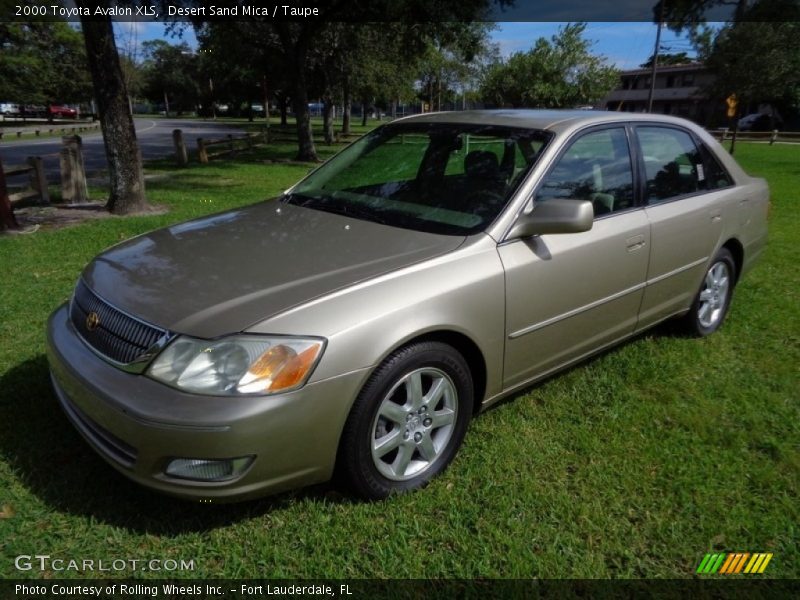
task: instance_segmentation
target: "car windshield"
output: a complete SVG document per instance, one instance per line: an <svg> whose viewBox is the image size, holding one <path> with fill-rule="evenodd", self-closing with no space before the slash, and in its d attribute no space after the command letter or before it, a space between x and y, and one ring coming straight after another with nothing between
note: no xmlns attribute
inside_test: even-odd
<svg viewBox="0 0 800 600"><path fill-rule="evenodd" d="M409 122L382 126L358 140L293 188L283 200L288 203L399 227L442 234L467 235L481 231L497 217L539 156L551 135L545 131L493 126Z"/></svg>

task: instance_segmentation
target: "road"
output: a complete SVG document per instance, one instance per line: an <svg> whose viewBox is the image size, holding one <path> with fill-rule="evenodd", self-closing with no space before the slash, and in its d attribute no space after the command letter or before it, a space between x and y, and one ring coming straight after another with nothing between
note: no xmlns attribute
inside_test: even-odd
<svg viewBox="0 0 800 600"><path fill-rule="evenodd" d="M172 135L173 129L183 129L184 139L189 148L195 148L197 137L218 138L230 134L242 133L241 131L224 123L210 121L178 119L158 119L136 118L134 121L140 149L145 160L165 157L174 153ZM19 142L0 142L0 157L4 165L23 164L28 156L39 156L43 158L47 178L50 183L59 183L60 176L59 152L62 146L60 137L50 139ZM99 132L83 134L84 160L87 174L106 168L106 159L102 136ZM9 180L13 184L17 181Z"/></svg>

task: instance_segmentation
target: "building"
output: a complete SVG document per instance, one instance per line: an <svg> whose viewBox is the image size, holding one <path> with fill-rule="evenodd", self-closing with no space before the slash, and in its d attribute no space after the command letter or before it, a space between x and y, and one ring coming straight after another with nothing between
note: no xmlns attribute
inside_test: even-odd
<svg viewBox="0 0 800 600"><path fill-rule="evenodd" d="M725 104L711 99L707 95L707 89L715 78L702 63L686 63L688 64L659 66L657 70L653 100L653 112L678 116L690 119L704 126L715 126L724 122ZM647 112L652 70L650 67L621 72L619 87L611 91L601 102L601 107L611 111Z"/></svg>

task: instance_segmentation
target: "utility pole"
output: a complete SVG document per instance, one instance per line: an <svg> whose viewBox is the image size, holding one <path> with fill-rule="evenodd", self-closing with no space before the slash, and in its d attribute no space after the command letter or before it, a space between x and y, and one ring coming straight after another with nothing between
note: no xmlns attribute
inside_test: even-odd
<svg viewBox="0 0 800 600"><path fill-rule="evenodd" d="M661 32L663 24L666 0L661 0L660 5L660 11L653 57L653 62L652 66L650 88L648 98L647 112L652 113L653 102L659 52L660 48L660 42Z"/></svg>

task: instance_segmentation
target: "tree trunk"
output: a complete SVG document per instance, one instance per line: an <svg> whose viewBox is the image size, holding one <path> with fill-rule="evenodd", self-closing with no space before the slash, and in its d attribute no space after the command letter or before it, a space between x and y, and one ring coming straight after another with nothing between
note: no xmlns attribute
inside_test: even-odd
<svg viewBox="0 0 800 600"><path fill-rule="evenodd" d="M110 175L110 193L106 208L116 214L126 214L147 210L142 164L133 121L127 101L128 96L121 69L110 17L99 20L92 18L81 18L89 68L92 78L95 97L97 101L106 154ZM80 1L80 6L87 6ZM108 7L106 2L100 4Z"/></svg>
<svg viewBox="0 0 800 600"><path fill-rule="evenodd" d="M7 229L18 229L19 226L13 213L13 211L8 194L4 171L3 172L2 160L0 160L0 231Z"/></svg>
<svg viewBox="0 0 800 600"><path fill-rule="evenodd" d="M442 89L441 68L440 71L439 76L437 81L438 87L438 100L437 98L438 111L442 111Z"/></svg>
<svg viewBox="0 0 800 600"><path fill-rule="evenodd" d="M346 73L343 80L343 105L342 128L342 134L350 134L351 130L350 128L351 120L351 98L349 82L349 78Z"/></svg>
<svg viewBox="0 0 800 600"><path fill-rule="evenodd" d="M278 98L279 103L280 115L280 124L282 127L286 127L288 123L288 117L287 119L288 111L288 107L289 99L285 94L281 94Z"/></svg>
<svg viewBox="0 0 800 600"><path fill-rule="evenodd" d="M362 121L361 123L362 127L367 125L368 119L368 100L363 98L362 103Z"/></svg>
<svg viewBox="0 0 800 600"><path fill-rule="evenodd" d="M296 160L303 161L316 162L318 158L313 140L308 103L305 65L301 63L296 65L297 67L295 78L294 93L292 97L298 141L298 152Z"/></svg>
<svg viewBox="0 0 800 600"><path fill-rule="evenodd" d="M333 99L329 97L325 97L323 100L323 125L325 144L332 144L334 140L333 114Z"/></svg>
<svg viewBox="0 0 800 600"><path fill-rule="evenodd" d="M311 23L298 28L289 26L286 22L280 22L275 25L281 42L284 55L293 74L292 104L294 109L298 142L298 148L297 161L317 161L318 159L314 144L308 107L307 59L309 45L315 31L315 24Z"/></svg>
<svg viewBox="0 0 800 600"><path fill-rule="evenodd" d="M269 105L270 104L269 97L267 81L266 75L264 75L262 79L262 84L264 100L265 122L267 128L269 128L269 120L270 116Z"/></svg>

